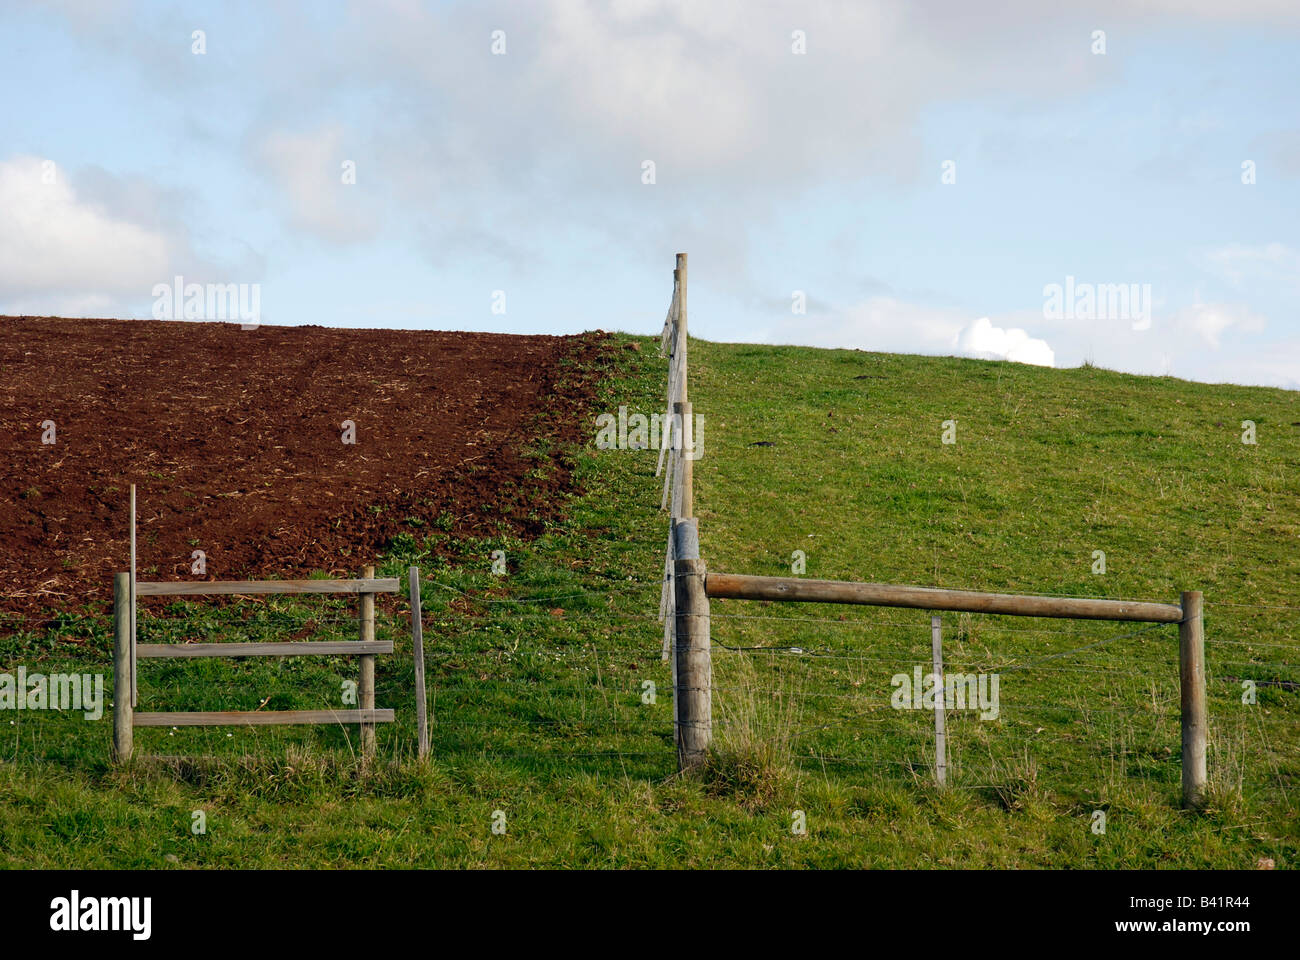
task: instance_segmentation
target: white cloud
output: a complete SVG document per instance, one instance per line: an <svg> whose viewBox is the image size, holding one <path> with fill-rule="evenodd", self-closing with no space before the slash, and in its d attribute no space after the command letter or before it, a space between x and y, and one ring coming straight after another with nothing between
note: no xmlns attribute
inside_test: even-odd
<svg viewBox="0 0 1300 960"><path fill-rule="evenodd" d="M63 169L54 166L52 182L47 182L49 169L43 159L20 155L0 163L0 297L15 305L47 304L46 310L101 312L112 307L117 298L139 294L169 274L172 252L166 232L115 216L101 206L76 195Z"/></svg>
<svg viewBox="0 0 1300 960"><path fill-rule="evenodd" d="M844 308L833 308L823 314L810 313L806 316L787 315L788 319L762 330L753 331L759 342L786 343L887 352L943 353L950 349L954 337L961 328L964 318L956 311L923 306L886 296L876 296Z"/></svg>
<svg viewBox="0 0 1300 960"><path fill-rule="evenodd" d="M1221 345L1221 335L1230 328L1242 333L1259 333L1265 329L1266 321L1243 304L1211 303L1197 302L1179 312L1174 319L1176 327L1193 332L1199 336L1211 347L1217 350Z"/></svg>
<svg viewBox="0 0 1300 960"><path fill-rule="evenodd" d="M445 269L452 260L483 260L483 274L542 275L587 255L602 275L637 275L636 264L664 262L665 251L690 250L698 273L701 334L710 321L707 296L753 299L756 291L784 288L768 275L786 237L797 237L810 264L832 228L849 240L822 259L828 277L868 268L890 278L891 288L829 287L792 269L789 286L809 287L813 307L838 299L846 305L795 319L775 304L760 335L768 341L938 354L955 351L1051 365L1089 359L1153 373L1168 350L1178 370L1219 371L1247 347L1232 335L1262 329L1263 319L1232 302L1249 301L1285 326L1295 312L1261 299L1258 277L1271 277L1281 291L1300 289L1300 254L1282 244L1222 247L1197 262L1239 289L1207 291L1210 301L1161 318L1141 337L1120 325L1048 326L1037 307L971 320L984 307L941 267L919 291L915 277L865 258L858 242L890 230L890 201L937 171L921 162L933 146L995 166L1078 152L1078 111L1061 107L1114 84L1136 103L1152 91L1122 79L1124 65L1172 28L1215 29L1188 19L1248 23L1300 16L1295 0L1096 0L1086 5L1007 0L993 16L961 0L899 6L886 0L804 0L756 4L735 0L550 0L429 5L413 0L353 0L318 16L267 17L262 29L227 31L201 59L189 54L187 21L116 0L106 14L88 0L53 0L75 34L136 67L153 92L183 104L183 123L164 122L146 99L137 110L177 136L185 156L216 157L215 167L177 165L168 175L210 204L248 200L220 192L226 180L245 185L241 162L272 186L257 198L282 215L284 235L347 243L370 238L380 226ZM38 258L0 180L0 306L61 296L68 312L112 312L122 290L134 293L191 265L186 231L174 229L178 205L147 190L140 203L121 181L99 187L82 171L50 223L82 215L87 229L59 229L48 261ZM963 138L931 140L931 113L994 106L1020 136L995 155L962 154ZM824 209L838 189L862 213L847 226ZM217 230L200 205L187 218L200 242ZM1111 52L1094 58L1087 41L1093 27L1108 29ZM490 31L508 32L508 56L490 55ZM358 161L357 186L339 183L343 159ZM645 158L659 165L654 189L638 183ZM909 288L934 308L876 294ZM790 32L806 30L808 54L791 54ZM329 267L297 270L330 290ZM878 223L861 184L886 200ZM748 316L725 333L758 336ZM1024 197L1037 204L1047 197L1027 182ZM808 215L798 231L786 228L793 211ZM268 241L253 221L248 243ZM1214 120L1212 100L1193 120ZM1008 258L1006 290L1018 280ZM1144 112L1126 121L1149 126Z"/></svg>
<svg viewBox="0 0 1300 960"><path fill-rule="evenodd" d="M760 341L907 353L945 354L953 351L986 359L1002 359L1042 366L1055 366L1055 353L1045 340L1033 338L1023 329L995 327L987 317L968 322L968 315L953 309L928 307L886 296L876 296L843 309L833 309L822 315L798 316L776 326L755 332Z"/></svg>
<svg viewBox="0 0 1300 960"><path fill-rule="evenodd" d="M265 271L260 255L248 248L222 252L232 254L219 261L196 251L186 219L194 214L191 192L167 187L143 176L121 176L94 166L71 170L41 158L19 155L0 162L0 314L118 317L149 316L155 284L172 282L178 274L190 282L253 282Z"/></svg>
<svg viewBox="0 0 1300 960"><path fill-rule="evenodd" d="M961 353L985 359L1000 359L1034 365L1052 367L1055 361L1054 352L1045 340L1033 338L1023 329L1017 328L1004 329L993 325L988 318L980 318L962 330L954 339L954 345Z"/></svg>
<svg viewBox="0 0 1300 960"><path fill-rule="evenodd" d="M363 178L369 178L373 184L377 173L345 143L345 130L339 124L330 124L314 130L299 133L275 132L268 135L258 147L259 155L273 177L286 205L291 224L332 242L347 243L369 239L375 231L376 221L373 212L363 204L367 194ZM344 161L354 163L355 183L344 183Z"/></svg>
<svg viewBox="0 0 1300 960"><path fill-rule="evenodd" d="M1264 278L1280 280L1294 287L1300 282L1300 252L1277 241L1258 245L1230 244L1205 254L1204 260L1211 270L1237 285L1246 281Z"/></svg>
<svg viewBox="0 0 1300 960"><path fill-rule="evenodd" d="M960 89L964 97L1030 90L1039 98L1073 92L1100 81L1086 70L1088 49L1072 32L1050 28L1059 15L1030 1L1015 4L1008 17L972 16L962 3L903 9L892 3L815 2L756 4L733 0L600 3L595 0L550 0L532 5L488 3L429 9L403 2L366 3L343 38L350 69L335 74L401 92L401 109L421 122L409 132L438 162L440 175L463 173L484 177L484 165L508 164L511 182L528 184L530 172L557 177L576 186L621 189L634 182L644 159L656 161L661 185L734 195L776 185L790 191L826 175L853 178L872 171L909 179L915 177L920 141L914 126L919 109ZM488 29L500 27L507 33L508 55L488 56ZM796 28L806 33L808 54L792 54L791 33ZM481 38L481 43L443 43L441 37ZM889 84L864 83L865 76L889 76Z"/></svg>

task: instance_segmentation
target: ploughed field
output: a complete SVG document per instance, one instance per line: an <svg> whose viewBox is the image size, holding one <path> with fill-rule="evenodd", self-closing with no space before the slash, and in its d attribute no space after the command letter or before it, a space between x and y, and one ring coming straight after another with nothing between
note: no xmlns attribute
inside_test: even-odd
<svg viewBox="0 0 1300 960"><path fill-rule="evenodd" d="M245 331L235 324L11 317L0 319L0 611L11 625L111 604L111 574L128 568L130 483L137 484L137 567L143 580L292 578L318 571L353 577L398 535L445 531L455 536L534 535L556 516L571 482L572 452L612 347L601 333L561 337L269 326ZM206 575L193 574L196 550L203 553Z"/></svg>

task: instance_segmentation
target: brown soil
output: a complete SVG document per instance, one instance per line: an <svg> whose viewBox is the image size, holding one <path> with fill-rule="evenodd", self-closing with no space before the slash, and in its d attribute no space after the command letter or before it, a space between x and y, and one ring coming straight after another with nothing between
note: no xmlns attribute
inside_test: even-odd
<svg viewBox="0 0 1300 960"><path fill-rule="evenodd" d="M137 484L139 577L143 580L191 579L192 551L206 552L207 579L292 578L317 570L353 577L399 533L449 532L457 536L534 535L561 509L570 484L573 446L584 438L587 410L613 349L603 333L568 337L270 327L246 331L233 324L0 317L0 611L35 616L111 603L111 574L128 568L128 484ZM55 422L56 443L42 444L43 421ZM356 424L356 444L342 443L344 420Z"/></svg>

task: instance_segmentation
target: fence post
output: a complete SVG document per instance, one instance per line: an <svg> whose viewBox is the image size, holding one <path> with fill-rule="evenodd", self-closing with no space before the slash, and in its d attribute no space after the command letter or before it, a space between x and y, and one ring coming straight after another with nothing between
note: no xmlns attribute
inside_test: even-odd
<svg viewBox="0 0 1300 960"><path fill-rule="evenodd" d="M700 559L697 520L683 519L674 523L675 553L675 607L674 660L675 668L674 708L679 767L683 771L704 761L711 739L711 662L709 604L705 590L705 563Z"/></svg>
<svg viewBox="0 0 1300 960"><path fill-rule="evenodd" d="M131 652L131 594L129 573L116 573L114 580L114 657L113 759L118 763L130 760L133 752L133 721L132 698L133 682Z"/></svg>
<svg viewBox="0 0 1300 960"><path fill-rule="evenodd" d="M375 707L375 655L362 655L360 659L359 706L363 711L373 711ZM375 638L375 595L371 592L360 593L359 610L359 640L372 642ZM363 756L370 757L374 755L376 746L374 723L363 719L360 724L360 743ZM362 572L363 579L373 579L375 571L373 566L365 566Z"/></svg>
<svg viewBox="0 0 1300 960"><path fill-rule="evenodd" d="M676 437L679 447L677 462L678 471L677 480L678 490L675 496L679 511L674 516L675 520L693 518L693 460L688 449L694 443L693 430L693 403L683 401L673 403L674 425L680 424Z"/></svg>
<svg viewBox="0 0 1300 960"><path fill-rule="evenodd" d="M130 636L131 705L133 709L137 704L137 675L136 671L137 661L137 636L136 580L137 574L136 506L136 485L131 483L130 490L130 564L129 578Z"/></svg>
<svg viewBox="0 0 1300 960"><path fill-rule="evenodd" d="M942 651L942 618L936 615L931 617L932 653L932 664L936 682L936 689L934 715L935 731L935 772L937 785L941 788L946 787L946 735L945 731L946 709L946 688L944 682Z"/></svg>
<svg viewBox="0 0 1300 960"><path fill-rule="evenodd" d="M422 613L418 566L410 566L409 571L409 585L416 691L418 758L423 759L429 754L429 736L427 718L427 697L422 629Z"/></svg>
<svg viewBox="0 0 1300 960"><path fill-rule="evenodd" d="M1203 594L1199 591L1185 591L1181 593L1182 618L1179 625L1180 655L1182 776L1183 806L1197 809L1204 801L1207 784L1207 724L1206 681L1204 661Z"/></svg>
<svg viewBox="0 0 1300 960"><path fill-rule="evenodd" d="M688 335L687 312L687 253L677 253L676 258L676 268L674 272L679 284L678 291L677 343L674 353L678 354L681 373L680 395L677 399L684 401L689 400L686 375L687 363L687 339Z"/></svg>

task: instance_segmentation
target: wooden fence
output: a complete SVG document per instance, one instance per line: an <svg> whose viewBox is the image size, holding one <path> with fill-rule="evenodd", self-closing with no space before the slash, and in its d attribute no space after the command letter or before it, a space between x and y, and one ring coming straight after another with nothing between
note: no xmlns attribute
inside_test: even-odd
<svg viewBox="0 0 1300 960"><path fill-rule="evenodd" d="M674 693L674 727L679 766L685 768L701 762L707 751L711 726L711 665L708 623L697 528L693 513L693 462L699 453L696 423L688 392L687 253L677 253L672 297L661 337L661 354L668 358L666 406L656 475L665 475L660 507L670 514L659 615L664 624L662 657L671 661Z"/></svg>
<svg viewBox="0 0 1300 960"><path fill-rule="evenodd" d="M668 368L665 411L656 474L664 477L660 509L668 511L671 519L666 548L659 617L664 624L662 656L666 661L670 657L674 604L673 569L675 556L671 523L693 514L693 467L685 454L684 431L687 427L686 417L675 418L674 413L689 415L691 410L687 385L687 254L677 254L677 265L673 272L673 293L661 337L660 354L668 359Z"/></svg>
<svg viewBox="0 0 1300 960"><path fill-rule="evenodd" d="M1207 785L1207 720L1202 593L1185 590L1177 603L1041 596L953 590L888 584L816 580L709 572L700 555L700 537L693 507L693 470L685 445L674 451L665 440L660 453L660 470L668 463L661 508L673 501L659 616L665 621L664 655L673 661L675 741L682 770L702 762L707 756L713 730L710 599L861 604L875 606L1016 616L1179 624L1180 712L1182 748L1182 796L1184 805L1193 809L1202 803ZM660 342L669 359L667 407L687 425L691 410L687 392L686 255L678 253L672 300ZM935 624L935 664L941 663Z"/></svg>
<svg viewBox="0 0 1300 960"><path fill-rule="evenodd" d="M398 579L375 579L373 567L366 567L361 580L328 580L135 583L135 596L148 597L344 594L358 597L358 640L332 641L177 644L135 643L130 573L117 573L114 585L114 723L113 756L119 762L131 759L133 752L133 730L138 727L281 725L355 723L359 725L361 751L367 757L375 753L375 724L394 721L394 710L375 707L375 655L393 653L393 641L375 640L375 595L399 592ZM139 712L135 711L136 659L277 657L308 655L359 656L358 709L320 710L184 712ZM427 747L427 733L421 731L422 756ZM412 576L413 595L418 598L418 580ZM413 607L413 623L418 623L418 607ZM423 669L422 656L417 665L417 673Z"/></svg>

